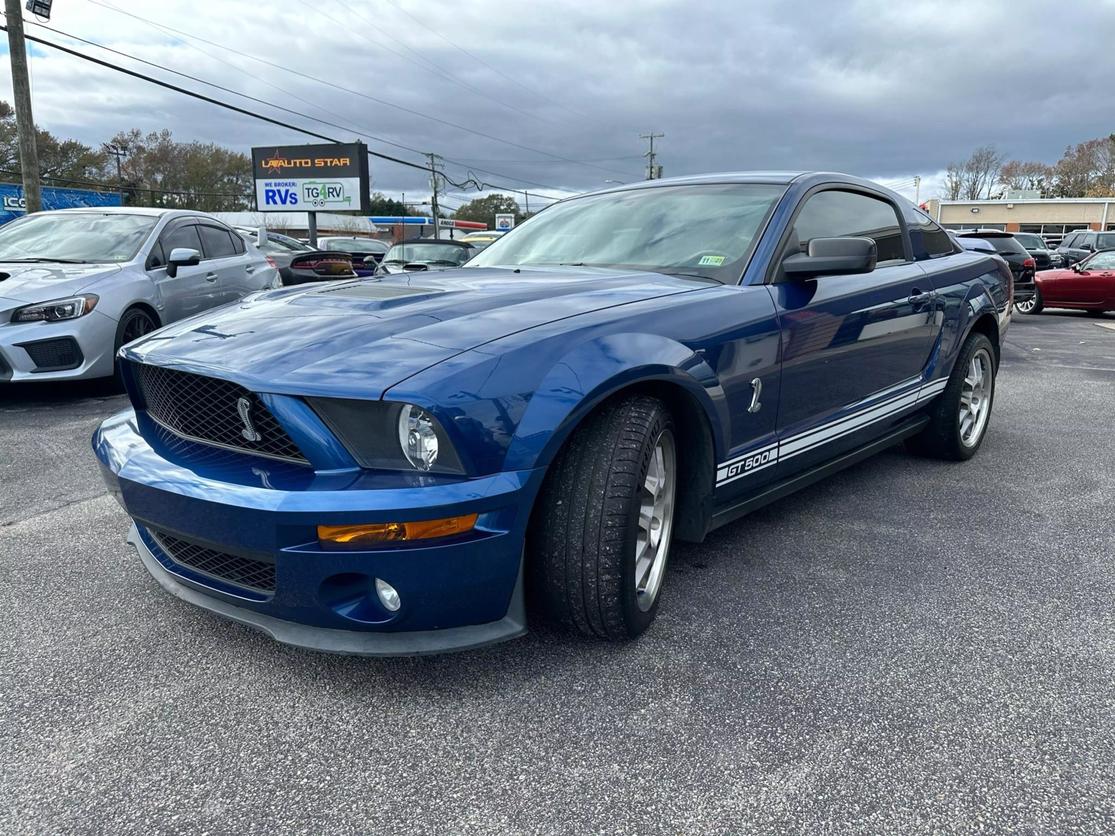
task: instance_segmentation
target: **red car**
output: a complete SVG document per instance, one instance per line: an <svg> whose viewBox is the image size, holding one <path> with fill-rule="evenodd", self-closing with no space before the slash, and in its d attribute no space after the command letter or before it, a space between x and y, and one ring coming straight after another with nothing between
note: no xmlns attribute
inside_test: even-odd
<svg viewBox="0 0 1115 836"><path fill-rule="evenodd" d="M1057 269L1038 272L1035 277L1035 292L1033 296L1017 302L1016 307L1021 313L1038 314L1046 307L1079 309L1099 314L1105 311L1115 311L1115 250L1106 250L1095 253L1068 269Z"/></svg>

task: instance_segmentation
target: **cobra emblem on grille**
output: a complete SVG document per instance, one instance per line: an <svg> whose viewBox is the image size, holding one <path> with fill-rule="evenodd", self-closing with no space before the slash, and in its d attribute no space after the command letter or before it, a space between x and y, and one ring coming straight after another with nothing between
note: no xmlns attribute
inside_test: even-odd
<svg viewBox="0 0 1115 836"><path fill-rule="evenodd" d="M262 440L262 436L254 427L251 416L252 404L248 398L242 396L237 399L237 410L244 427L241 431L241 436L246 440L250 442L258 442Z"/></svg>

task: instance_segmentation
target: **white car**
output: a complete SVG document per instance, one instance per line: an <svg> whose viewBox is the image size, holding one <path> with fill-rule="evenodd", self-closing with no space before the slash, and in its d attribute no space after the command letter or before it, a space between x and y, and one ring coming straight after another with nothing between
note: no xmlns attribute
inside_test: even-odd
<svg viewBox="0 0 1115 836"><path fill-rule="evenodd" d="M255 291L280 286L279 272L270 260L227 225L204 213L163 209L117 207L71 209L34 213L0 227L0 381L36 381L112 376L119 347L165 324L240 299Z"/></svg>

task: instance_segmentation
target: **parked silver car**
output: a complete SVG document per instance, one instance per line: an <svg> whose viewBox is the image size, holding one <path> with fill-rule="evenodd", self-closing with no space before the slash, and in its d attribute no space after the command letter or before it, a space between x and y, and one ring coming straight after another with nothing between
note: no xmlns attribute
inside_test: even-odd
<svg viewBox="0 0 1115 836"><path fill-rule="evenodd" d="M255 291L280 286L279 274L265 256L232 229L209 215L191 211L123 207L61 210L31 214L0 227L0 381L54 380L102 377L113 374L115 354L122 345L162 325L241 298Z"/></svg>

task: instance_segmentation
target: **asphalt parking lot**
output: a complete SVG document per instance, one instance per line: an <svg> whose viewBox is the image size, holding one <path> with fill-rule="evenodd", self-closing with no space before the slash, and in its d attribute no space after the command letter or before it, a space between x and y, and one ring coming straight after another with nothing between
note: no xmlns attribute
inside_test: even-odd
<svg viewBox="0 0 1115 836"><path fill-rule="evenodd" d="M171 598L147 575L125 540L127 517L104 492L87 440L98 420L124 403L108 386L88 385L0 392L0 832L410 833L594 832L949 831L1098 832L1115 828L1115 454L1115 317L1056 314L1015 318L1005 351L992 426L979 456L967 465L938 464L891 451L676 552L657 624L637 643L615 647L545 632L487 650L437 658L382 660L325 656L293 650Z"/></svg>

